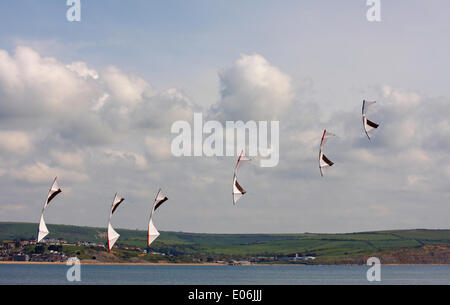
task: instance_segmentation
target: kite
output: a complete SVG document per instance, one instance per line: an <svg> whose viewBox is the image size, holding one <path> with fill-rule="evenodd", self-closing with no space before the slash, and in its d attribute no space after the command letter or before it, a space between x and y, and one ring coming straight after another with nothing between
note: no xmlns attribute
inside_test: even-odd
<svg viewBox="0 0 450 305"><path fill-rule="evenodd" d="M246 192L237 181L237 171L239 166L242 161L251 161L251 159L245 156L243 156L243 149L236 164L236 165L233 178L233 204L235 205L237 202Z"/></svg>
<svg viewBox="0 0 450 305"><path fill-rule="evenodd" d="M115 243L118 239L120 236L113 228L111 224L111 219L113 214L119 206L124 200L124 198L119 197L116 192L114 198L111 209L108 224L108 230L107 234L108 242L108 248L110 253L112 251L111 250Z"/></svg>
<svg viewBox="0 0 450 305"><path fill-rule="evenodd" d="M320 146L319 157L319 167L322 178L323 176L323 170L325 167L329 167L333 166L334 163L330 160L324 155L323 150L324 145L328 140L329 139L335 136L334 134L327 132L326 128L323 133L323 134Z"/></svg>
<svg viewBox="0 0 450 305"><path fill-rule="evenodd" d="M366 114L370 106L376 103L376 101L369 101L363 100L362 109L362 116L363 126L366 134L369 140L371 139L370 137L370 133L375 130L379 127L379 124L377 124L371 121L366 118Z"/></svg>
<svg viewBox="0 0 450 305"><path fill-rule="evenodd" d="M44 220L44 212L48 205L55 196L62 192L57 182L57 177L55 177L55 178L50 189L48 193L48 195L43 208L40 220L38 234L37 242L39 243L45 236L49 234L49 232Z"/></svg>
<svg viewBox="0 0 450 305"><path fill-rule="evenodd" d="M159 207L166 201L168 200L168 197L164 196L161 189L160 188L155 199L152 210L151 210L149 223L148 228L148 248L150 245L160 234L154 225L152 220L153 214L156 210Z"/></svg>

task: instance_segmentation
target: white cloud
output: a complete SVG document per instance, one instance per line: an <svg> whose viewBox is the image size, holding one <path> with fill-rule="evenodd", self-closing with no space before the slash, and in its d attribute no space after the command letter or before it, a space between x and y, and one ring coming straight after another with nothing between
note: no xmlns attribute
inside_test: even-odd
<svg viewBox="0 0 450 305"><path fill-rule="evenodd" d="M46 132L48 137L66 142L66 144L99 145L120 141L131 132L143 132L147 129L168 128L174 120L191 120L193 109L197 107L185 94L175 88L155 92L149 83L140 77L125 73L113 66L107 67L100 75L85 63L80 61L69 64L65 64L52 57L44 57L29 47L17 47L11 56L5 50L0 50L0 118L0 127L15 128L23 130L35 130L38 125L38 132Z"/></svg>
<svg viewBox="0 0 450 305"><path fill-rule="evenodd" d="M317 157L318 142L320 138L323 131L317 130L308 130L304 131L298 131L293 134L288 138L289 148L295 148L293 151L289 150L288 153L292 152L292 154L297 156L302 159L308 158L309 159Z"/></svg>
<svg viewBox="0 0 450 305"><path fill-rule="evenodd" d="M172 156L171 149L171 143L168 139L164 138L157 138L149 136L148 135L145 139L145 143L147 150L147 152L150 156L160 160L166 159Z"/></svg>
<svg viewBox="0 0 450 305"><path fill-rule="evenodd" d="M389 86L386 85L382 87L382 91L384 96L384 98L390 98L394 105L402 107L407 107L416 106L420 104L422 100L421 95L416 92L409 92L405 90L397 88L393 88Z"/></svg>
<svg viewBox="0 0 450 305"><path fill-rule="evenodd" d="M218 103L209 112L211 118L251 120L280 118L280 163L276 168L266 169L250 166L241 169L240 178L248 192L240 208L238 220L229 209L230 175L236 160L232 158L174 158L170 151L170 126L174 120L192 120L193 111L201 111L188 92L172 87L158 91L142 78L110 66L98 74L87 63L65 64L53 58L44 57L29 48L20 47L11 55L0 49L0 150L0 176L2 192L12 204L21 195L19 204L34 198L33 187L23 182L37 184L36 193L57 175L72 192L68 198L79 202L76 213L96 202L104 202L106 194L116 191L124 192L128 202L137 202L136 209L124 209L123 215L132 220L142 199L148 197L148 188L164 187L171 199L174 211L189 206L182 218L176 212L166 214L184 230L209 230L196 223L184 228L185 219L197 220L200 214L218 225L212 231L263 231L267 229L263 224L272 221L275 230L302 230L304 224L310 222L309 227L317 230L316 222L331 223L324 230L340 228L336 218L362 223L368 210L383 218L379 223L394 226L398 218L412 212L413 207L421 206L423 198L439 212L441 196L448 196L447 179L450 175L450 168L447 157L450 146L448 139L450 108L450 98L428 98L416 92L390 87L382 88L374 98L379 102L371 110L370 117L381 126L370 142L362 129L359 101L355 101L355 109L342 109L338 112L323 111L328 104L305 100L309 93L294 94L291 78L259 55L243 55L231 67L219 73L222 89ZM322 180L317 167L320 138L324 128L338 134L339 138L327 144L327 155L336 163ZM246 221L256 209L260 215L256 226ZM96 210L101 212L90 220L94 225L102 217L103 205ZM3 218L13 214L3 209ZM275 204L283 205L283 209L272 209ZM343 211L355 211L353 215L345 215Z"/></svg>
<svg viewBox="0 0 450 305"><path fill-rule="evenodd" d="M115 99L120 103L127 105L134 105L141 101L143 97L144 92L151 89L150 85L143 79L139 77L132 75L127 75L123 73L116 67L110 65L102 74L102 78L105 82L108 90L111 94L111 97Z"/></svg>
<svg viewBox="0 0 450 305"><path fill-rule="evenodd" d="M0 49L0 115L7 118L21 116L36 119L42 116L49 118L57 117L62 114L71 116L78 115L83 111L90 106L92 98L96 94L94 86L76 74L54 58L46 57L42 57L35 51L27 47L16 47L13 58L5 51Z"/></svg>
<svg viewBox="0 0 450 305"><path fill-rule="evenodd" d="M376 153L371 151L372 150L366 149L361 148L359 149L355 149L351 150L351 155L353 160L357 160L357 161L369 164L379 164L383 162L383 158L379 156L376 155Z"/></svg>
<svg viewBox="0 0 450 305"><path fill-rule="evenodd" d="M114 150L107 149L103 151L107 158L108 159L104 159L103 162L112 163L119 159L119 160L126 161L130 162L131 161L135 168L142 170L147 169L148 166L146 158L141 154L132 152L128 152L115 150Z"/></svg>
<svg viewBox="0 0 450 305"><path fill-rule="evenodd" d="M25 133L20 131L0 131L0 151L6 151L10 153L15 153L20 155L29 153L33 149L33 145L31 140L29 136Z"/></svg>
<svg viewBox="0 0 450 305"><path fill-rule="evenodd" d="M15 179L32 183L44 183L52 180L55 176L63 177L63 179L67 181L78 182L84 182L90 179L86 174L75 171L66 170L61 168L54 167L50 167L42 162L37 162L32 165L25 166L19 169L14 168L9 170L9 175Z"/></svg>
<svg viewBox="0 0 450 305"><path fill-rule="evenodd" d="M101 109L105 104L107 101L109 97L109 94L105 93L99 98L98 98L97 102L92 106L92 110L97 111Z"/></svg>
<svg viewBox="0 0 450 305"><path fill-rule="evenodd" d="M390 215L391 213L388 207L383 205L377 205L375 204L370 206L370 210L371 210L374 212L369 214L374 215L378 217L385 217Z"/></svg>
<svg viewBox="0 0 450 305"><path fill-rule="evenodd" d="M78 168L82 167L83 163L83 153L79 151L77 152L64 152L53 150L51 150L51 155L58 165L71 168Z"/></svg>
<svg viewBox="0 0 450 305"><path fill-rule="evenodd" d="M264 120L279 119L282 114L288 109L292 102L293 92L290 77L282 72L276 67L271 65L265 58L257 54L252 55L242 55L231 68L226 69L219 73L221 84L221 100L211 108L212 115L222 120L237 120L241 119L245 121L252 120Z"/></svg>
<svg viewBox="0 0 450 305"><path fill-rule="evenodd" d="M130 118L132 118L132 125L139 128L150 129L163 128L170 131L170 127L174 121L179 120L192 121L194 111L200 111L200 108L195 104L182 92L174 87L166 90L159 92L149 96L145 96L144 100L134 107L129 113Z"/></svg>
<svg viewBox="0 0 450 305"><path fill-rule="evenodd" d="M85 62L77 61L78 62L74 62L69 65L66 65L66 67L70 70L75 72L80 76L86 79L89 77L90 77L94 79L98 79L99 75L98 75L97 71L88 68L87 64Z"/></svg>
<svg viewBox="0 0 450 305"><path fill-rule="evenodd" d="M445 174L448 175L446 176L450 178L450 165L448 165L447 167L446 165L445 172Z"/></svg>
<svg viewBox="0 0 450 305"><path fill-rule="evenodd" d="M2 210L11 211L19 211L25 209L25 206L23 205L3 205L0 207Z"/></svg>
<svg viewBox="0 0 450 305"><path fill-rule="evenodd" d="M407 178L407 182L409 186L417 186L420 182L424 180L424 178L420 176L414 175L408 175Z"/></svg>
<svg viewBox="0 0 450 305"><path fill-rule="evenodd" d="M430 157L428 153L423 150L419 149L414 149L409 151L405 154L406 158L406 162L407 161L413 164L422 164L420 165L429 164L431 161L432 163L432 158Z"/></svg>

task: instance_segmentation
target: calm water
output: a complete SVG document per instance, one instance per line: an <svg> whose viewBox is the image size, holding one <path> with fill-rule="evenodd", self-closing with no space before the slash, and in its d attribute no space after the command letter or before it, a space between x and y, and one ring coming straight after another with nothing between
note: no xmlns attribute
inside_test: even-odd
<svg viewBox="0 0 450 305"><path fill-rule="evenodd" d="M372 284L367 281L366 274L369 267L363 266L121 266L81 265L81 284L161 284L206 285L210 284L223 285L230 284L234 285L251 284L281 284L285 285L312 284ZM66 273L69 267L62 265L10 265L0 264L0 284L73 284L66 280ZM431 284L450 285L450 266L381 266L381 284L392 284L396 285L413 284Z"/></svg>

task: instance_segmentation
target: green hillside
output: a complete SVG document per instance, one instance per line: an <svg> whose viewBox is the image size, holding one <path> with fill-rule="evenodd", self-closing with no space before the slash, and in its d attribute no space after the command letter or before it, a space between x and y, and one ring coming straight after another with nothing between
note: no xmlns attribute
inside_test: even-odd
<svg viewBox="0 0 450 305"><path fill-rule="evenodd" d="M396 263L402 262L417 263L450 263L450 230L432 230L418 229L416 230L401 230L338 234L314 234L310 233L300 234L207 234L172 232L161 232L161 236L153 243L151 250L177 256L192 256L199 255L217 260L221 258L230 259L246 259L250 257L265 256L292 256L296 253L300 256L317 256L316 262L325 263L362 263L368 256L377 256L386 257L389 262ZM46 238L63 239L70 243L81 241L100 243L106 243L106 228L83 227L62 225L48 225L50 233ZM27 223L0 223L0 240L12 240L36 238L37 224ZM147 236L145 231L117 229L121 236L117 244L137 247L145 249Z"/></svg>

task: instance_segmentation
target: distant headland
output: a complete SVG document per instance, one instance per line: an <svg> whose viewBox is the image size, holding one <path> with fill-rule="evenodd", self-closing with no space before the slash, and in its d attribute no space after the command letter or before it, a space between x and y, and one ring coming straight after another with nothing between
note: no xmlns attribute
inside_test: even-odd
<svg viewBox="0 0 450 305"><path fill-rule="evenodd" d="M36 243L37 224L27 223L0 222L0 262L63 263L70 257L76 256L85 264L131 264L141 265L161 264L166 265L179 264L188 265L195 264L218 265L287 264L334 264L338 265L351 264L363 265L368 257L377 256L383 264L450 264L450 230L433 230L423 229L382 231L336 234L317 234L313 233L291 234L214 234L171 232L161 232L160 238L147 248L147 232L136 230L117 230L122 237L109 254L106 244L106 228L85 227L64 225L48 225L52 232L44 242Z"/></svg>

